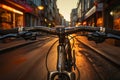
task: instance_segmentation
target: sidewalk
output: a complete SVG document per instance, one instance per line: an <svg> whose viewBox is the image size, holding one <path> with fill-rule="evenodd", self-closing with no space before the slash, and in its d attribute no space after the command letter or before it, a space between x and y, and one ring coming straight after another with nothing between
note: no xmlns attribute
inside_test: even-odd
<svg viewBox="0 0 120 80"><path fill-rule="evenodd" d="M78 36L77 38L85 45L89 47L90 48L91 48L97 52L98 53L105 57L114 63L118 65L120 65L120 47L113 46L104 42L102 43L97 44L93 41L88 41L86 37L82 36Z"/></svg>
<svg viewBox="0 0 120 80"><path fill-rule="evenodd" d="M27 40L27 41L23 39L17 39L13 41L6 43L4 43L0 42L0 52L3 51L14 48L21 46L22 46L33 43L40 40L44 40L46 38L42 36L43 37L41 37L36 40Z"/></svg>
<svg viewBox="0 0 120 80"><path fill-rule="evenodd" d="M15 47L21 45L26 44L31 42L33 41L27 41L20 39L15 40L17 41L13 41L5 43L0 43L0 51L7 50L7 49Z"/></svg>

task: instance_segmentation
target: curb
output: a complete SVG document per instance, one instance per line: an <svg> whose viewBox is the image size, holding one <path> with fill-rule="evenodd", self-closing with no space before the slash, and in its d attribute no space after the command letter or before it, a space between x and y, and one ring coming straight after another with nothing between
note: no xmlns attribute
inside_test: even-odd
<svg viewBox="0 0 120 80"><path fill-rule="evenodd" d="M117 61L110 56L105 53L106 52L101 51L94 47L82 41L77 39L77 41L81 42L82 44L91 49L94 51L107 60L111 61L110 62L118 67L120 67L120 65L119 61Z"/></svg>

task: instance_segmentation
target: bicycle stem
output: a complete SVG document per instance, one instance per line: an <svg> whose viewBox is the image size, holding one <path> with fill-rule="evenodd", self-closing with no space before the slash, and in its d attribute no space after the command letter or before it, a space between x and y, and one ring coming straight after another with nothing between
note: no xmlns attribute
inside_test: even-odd
<svg viewBox="0 0 120 80"><path fill-rule="evenodd" d="M57 49L58 53L57 59L58 57L57 61L58 59L57 64L57 69L60 73L61 72L65 70L65 63L64 63L66 59L65 48L64 42L65 40L65 34L64 36L65 29L63 28L57 28L56 30L58 31L56 32L60 34L58 34L59 40L59 44L57 48L58 50Z"/></svg>

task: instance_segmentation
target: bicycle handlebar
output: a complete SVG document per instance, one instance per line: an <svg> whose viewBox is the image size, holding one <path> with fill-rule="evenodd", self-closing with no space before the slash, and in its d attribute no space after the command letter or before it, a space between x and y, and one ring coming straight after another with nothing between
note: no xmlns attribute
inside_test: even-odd
<svg viewBox="0 0 120 80"><path fill-rule="evenodd" d="M111 29L112 28L106 28L105 33L109 33L115 35L120 36L120 31Z"/></svg>
<svg viewBox="0 0 120 80"><path fill-rule="evenodd" d="M90 26L84 27L85 26L81 27L59 27L55 28L41 27L27 27L23 29L25 30L34 32L39 31L46 32L51 34L58 35L62 34L65 35L71 34L82 31L93 32L98 31L102 31L102 28L100 27L88 27Z"/></svg>
<svg viewBox="0 0 120 80"><path fill-rule="evenodd" d="M17 34L9 34L1 36L0 35L0 40L11 37L17 37Z"/></svg>
<svg viewBox="0 0 120 80"><path fill-rule="evenodd" d="M111 38L113 38L113 35L117 35L117 37L120 37L120 31L114 30L108 28L100 27L96 27L86 26L72 27L60 27L52 28L41 26L38 26L34 27L27 27L23 28L23 30L29 32L29 31L32 32L41 32L39 31L43 32L48 33L55 35L66 35L76 33L81 31L94 32L98 31L99 32L106 33L109 34L107 33L113 34ZM18 29L14 29L9 31L7 29L6 33L8 34L9 32L12 33L18 33L19 35ZM7 35L9 36L4 36L4 38L7 37L11 36L10 37L13 35ZM2 33L1 29L0 31L0 35ZM1 40L3 38L1 37L0 37ZM3 33L5 32L4 30ZM14 35L13 36L14 38Z"/></svg>
<svg viewBox="0 0 120 80"><path fill-rule="evenodd" d="M11 33L15 34L13 33L18 33L18 28L14 28L14 29L2 30L0 30L0 35L13 34Z"/></svg>
<svg viewBox="0 0 120 80"><path fill-rule="evenodd" d="M48 33L56 35L61 34L66 34L66 35L78 32L82 31L93 32L99 31L102 32L109 33L120 36L120 31L114 30L109 28L99 27L94 27L88 26L84 27L86 26L72 27L61 27L53 28L45 27L41 26L43 27L25 27L24 29L28 31L33 31L34 32L39 31L48 32Z"/></svg>

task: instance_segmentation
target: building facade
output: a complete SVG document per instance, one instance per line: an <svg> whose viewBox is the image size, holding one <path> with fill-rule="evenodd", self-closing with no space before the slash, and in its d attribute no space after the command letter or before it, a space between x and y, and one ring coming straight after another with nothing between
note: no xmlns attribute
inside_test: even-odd
<svg viewBox="0 0 120 80"><path fill-rule="evenodd" d="M103 3L101 1L93 0L79 0L77 7L78 16L78 20L79 24L83 25L96 26L103 26L102 12L103 10Z"/></svg>
<svg viewBox="0 0 120 80"><path fill-rule="evenodd" d="M62 17L60 15L58 7L57 9L56 1L58 0L0 0L0 19L1 17L0 22L0 29L9 29L18 27L22 27L27 26L27 27L40 26L47 26L52 27L56 25L60 25L61 23L61 19ZM38 8L40 7L38 6L42 6L43 8L42 10Z"/></svg>
<svg viewBox="0 0 120 80"><path fill-rule="evenodd" d="M30 6L26 4L25 0L1 0L3 1L0 0L0 19L1 17L0 22L0 29L8 29L24 26L25 24L24 18L26 17L24 17L24 13L28 12L28 13L32 12L32 8Z"/></svg>
<svg viewBox="0 0 120 80"><path fill-rule="evenodd" d="M61 23L61 18L63 17L60 16L59 9L57 7L57 3L56 5L57 0L47 0L48 4L46 8L47 8L47 12L46 10L47 14L48 27L49 26L53 26L62 24Z"/></svg>
<svg viewBox="0 0 120 80"><path fill-rule="evenodd" d="M103 0L104 6L103 16L104 18L104 26L109 27L113 29L115 29L120 30L120 23L119 25L120 19L120 1L118 0L113 0L115 1L111 0L105 0L104 2Z"/></svg>
<svg viewBox="0 0 120 80"><path fill-rule="evenodd" d="M77 24L84 25L92 26L101 27L99 26L108 27L114 29L120 30L120 7L119 3L120 5L120 0L113 0L115 1L111 0L79 0L77 7L78 17ZM114 40L108 40L109 43L117 45L120 45L120 41Z"/></svg>
<svg viewBox="0 0 120 80"><path fill-rule="evenodd" d="M70 18L71 16L70 20L71 18L71 26L75 26L76 25L77 17L77 8L73 9L72 10Z"/></svg>
<svg viewBox="0 0 120 80"><path fill-rule="evenodd" d="M120 32L120 0L113 0L115 1L111 0L107 0L103 1L104 5L103 14L103 18L104 26L107 27L117 30L119 30ZM118 40L109 40L108 43L111 43L117 45L115 46L120 46L120 41Z"/></svg>
<svg viewBox="0 0 120 80"><path fill-rule="evenodd" d="M33 26L31 27L36 26L37 26L41 24L40 21L40 16L38 15L40 15L39 11L38 6L41 5L41 0L26 0L26 2L31 8L32 6L32 10L33 9L31 13L27 13L26 11L25 16L25 26L28 27Z"/></svg>

